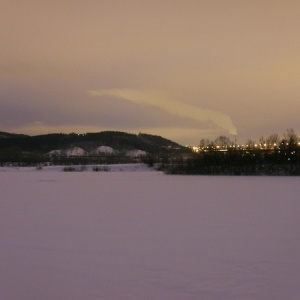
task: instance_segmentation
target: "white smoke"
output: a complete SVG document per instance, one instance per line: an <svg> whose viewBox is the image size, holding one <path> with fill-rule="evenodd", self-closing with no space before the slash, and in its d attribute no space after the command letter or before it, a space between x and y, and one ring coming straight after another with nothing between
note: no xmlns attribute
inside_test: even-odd
<svg viewBox="0 0 300 300"><path fill-rule="evenodd" d="M187 117L195 120L201 122L213 122L217 126L225 130L230 134L237 135L237 131L230 117L220 112L215 111L206 109L199 108L199 107L180 102L176 100L172 99L172 100L165 94L161 92L148 90L119 89L102 89L98 90L91 90L87 93L91 96L108 96L115 97L128 100L135 103L139 104L143 104L152 105L164 110L169 113L175 115L182 117Z"/></svg>

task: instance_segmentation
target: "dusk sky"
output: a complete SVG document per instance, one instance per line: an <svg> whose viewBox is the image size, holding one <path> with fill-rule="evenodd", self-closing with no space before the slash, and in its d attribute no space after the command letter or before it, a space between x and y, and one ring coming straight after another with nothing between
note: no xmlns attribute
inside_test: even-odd
<svg viewBox="0 0 300 300"><path fill-rule="evenodd" d="M287 128L292 128L300 135L300 1L296 0L181 0L126 0L79 0L50 1L28 0L0 0L0 131L29 134L33 135L54 132L79 133L111 130L162 135L181 144L198 144L201 138L215 138L222 134L234 139L234 134L242 142L249 138L256 140L260 137L276 133L283 134Z"/></svg>

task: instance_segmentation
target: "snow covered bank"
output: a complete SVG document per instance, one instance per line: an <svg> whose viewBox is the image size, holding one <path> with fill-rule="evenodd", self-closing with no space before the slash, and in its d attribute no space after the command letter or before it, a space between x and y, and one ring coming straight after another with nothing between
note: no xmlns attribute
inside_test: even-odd
<svg viewBox="0 0 300 300"><path fill-rule="evenodd" d="M298 300L300 292L300 222L299 179L288 177L239 177L167 176L157 172L111 172L105 173L87 172L0 172L1 199L0 204L0 298L12 300L52 299L61 300L101 299L108 300L156 300L170 299L175 300L227 300L244 299L267 300Z"/></svg>
<svg viewBox="0 0 300 300"><path fill-rule="evenodd" d="M94 171L99 172L103 171L116 172L144 172L155 171L155 169L151 168L147 165L142 163L137 163L133 164L103 164L99 165L95 164L91 165L85 165L59 166L25 167L0 167L0 172L33 172L37 171L40 172L56 172L72 170L75 171Z"/></svg>

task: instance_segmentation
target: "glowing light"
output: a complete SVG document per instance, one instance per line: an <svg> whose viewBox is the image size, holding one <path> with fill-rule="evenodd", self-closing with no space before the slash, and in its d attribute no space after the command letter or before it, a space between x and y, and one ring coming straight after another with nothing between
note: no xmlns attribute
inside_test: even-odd
<svg viewBox="0 0 300 300"><path fill-rule="evenodd" d="M197 153L200 151L200 148L196 146L194 146L193 145L192 150Z"/></svg>

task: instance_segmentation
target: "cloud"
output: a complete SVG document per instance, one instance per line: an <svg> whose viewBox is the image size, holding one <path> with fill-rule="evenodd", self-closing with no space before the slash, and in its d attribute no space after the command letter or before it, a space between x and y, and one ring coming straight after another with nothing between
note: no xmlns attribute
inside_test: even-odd
<svg viewBox="0 0 300 300"><path fill-rule="evenodd" d="M149 90L120 89L100 89L98 90L89 90L87 94L94 97L97 96L108 96L128 100L134 103L139 104L149 105L157 107L171 114L184 118L189 118L202 123L207 122L212 122L218 127L225 130L230 134L235 135L237 134L237 130L232 121L230 117L221 112L205 109L195 106L183 103L175 99L171 99L168 95L162 92Z"/></svg>

